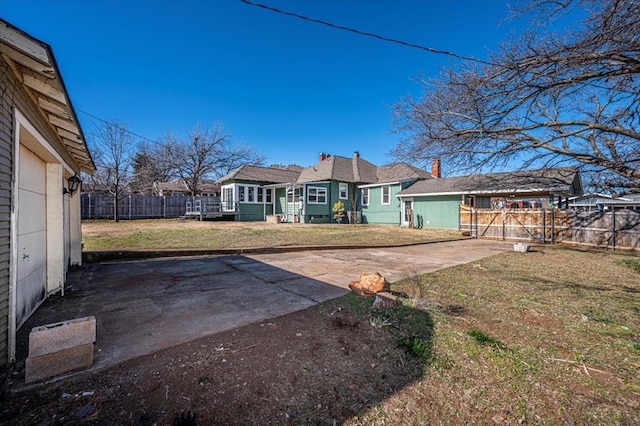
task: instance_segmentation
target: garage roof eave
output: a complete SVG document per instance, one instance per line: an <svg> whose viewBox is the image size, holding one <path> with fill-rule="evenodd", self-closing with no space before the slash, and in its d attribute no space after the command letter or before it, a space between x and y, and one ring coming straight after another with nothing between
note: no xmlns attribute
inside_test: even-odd
<svg viewBox="0 0 640 426"><path fill-rule="evenodd" d="M0 50L4 59L9 62L12 70L24 87L36 100L35 105L58 137L61 144L76 163L80 171L91 174L95 171L95 164L87 146L84 134L76 115L54 55L50 46L17 28L0 18ZM74 134L78 143L73 152L59 133L65 130Z"/></svg>

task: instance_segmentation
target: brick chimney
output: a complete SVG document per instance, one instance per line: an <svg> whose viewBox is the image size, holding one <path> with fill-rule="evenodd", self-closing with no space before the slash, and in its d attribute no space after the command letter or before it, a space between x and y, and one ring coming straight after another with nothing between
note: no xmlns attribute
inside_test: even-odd
<svg viewBox="0 0 640 426"><path fill-rule="evenodd" d="M355 151L353 155L355 159L359 158L359 152L357 151Z"/></svg>
<svg viewBox="0 0 640 426"><path fill-rule="evenodd" d="M440 159L435 157L432 161L431 168L431 173L434 178L441 178L441 166Z"/></svg>
<svg viewBox="0 0 640 426"><path fill-rule="evenodd" d="M321 152L319 158L320 162L324 161L327 157L327 155L325 153Z"/></svg>

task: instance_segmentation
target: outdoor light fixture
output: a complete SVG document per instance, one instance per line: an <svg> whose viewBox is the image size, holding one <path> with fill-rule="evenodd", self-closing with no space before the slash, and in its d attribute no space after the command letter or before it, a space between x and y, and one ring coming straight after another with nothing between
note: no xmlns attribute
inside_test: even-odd
<svg viewBox="0 0 640 426"><path fill-rule="evenodd" d="M83 181L79 178L77 174L74 174L74 175L68 178L68 190L66 187L63 192L65 193L69 193L71 195L78 190L82 182Z"/></svg>

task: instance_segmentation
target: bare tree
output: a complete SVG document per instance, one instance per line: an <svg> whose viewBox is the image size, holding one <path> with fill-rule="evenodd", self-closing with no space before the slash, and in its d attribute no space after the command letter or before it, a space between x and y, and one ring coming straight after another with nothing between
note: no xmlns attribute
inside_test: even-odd
<svg viewBox="0 0 640 426"><path fill-rule="evenodd" d="M406 98L394 106L395 128L404 136L393 152L394 156L405 161L426 162L435 157L441 157L451 167L470 172L508 165L513 168L546 167L562 165L580 165L584 171L594 176L600 187L614 191L640 191L640 2L636 0L566 0L562 2L539 0L530 2L523 11L536 14L535 26L518 40L506 43L486 63L468 62L447 70L439 78L422 82L425 91L420 99ZM560 35L550 33L540 24L541 18L550 19L564 13L569 13L586 12L584 21Z"/></svg>
<svg viewBox="0 0 640 426"><path fill-rule="evenodd" d="M184 181L192 195L196 195L199 187L204 179L219 177L242 164L249 164L258 165L264 163L264 157L251 147L232 143L230 135L220 123L216 123L209 129L203 129L200 125L196 125L189 133L186 140L182 140L174 135L168 134L165 138L164 145L171 146L174 153L174 166L178 174Z"/></svg>
<svg viewBox="0 0 640 426"><path fill-rule="evenodd" d="M97 169L90 179L94 189L106 191L113 196L114 216L114 221L119 222L119 201L123 194L127 191L131 176L132 155L135 150L135 141L127 129L126 125L115 121L103 123L91 137L92 152Z"/></svg>
<svg viewBox="0 0 640 426"><path fill-rule="evenodd" d="M153 182L166 182L175 177L175 168L173 158L173 154L168 146L160 144L151 146L150 144L139 144L138 152L134 155L132 160L133 176L131 182L131 188L133 192L145 194L153 194Z"/></svg>

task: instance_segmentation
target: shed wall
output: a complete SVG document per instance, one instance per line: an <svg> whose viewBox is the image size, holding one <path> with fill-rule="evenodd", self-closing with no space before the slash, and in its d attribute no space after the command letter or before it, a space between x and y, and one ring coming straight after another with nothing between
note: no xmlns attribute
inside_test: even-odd
<svg viewBox="0 0 640 426"><path fill-rule="evenodd" d="M414 197L413 205L414 217L414 223L421 224L424 229L448 229L459 230L459 208L461 201L459 194L450 196Z"/></svg>

